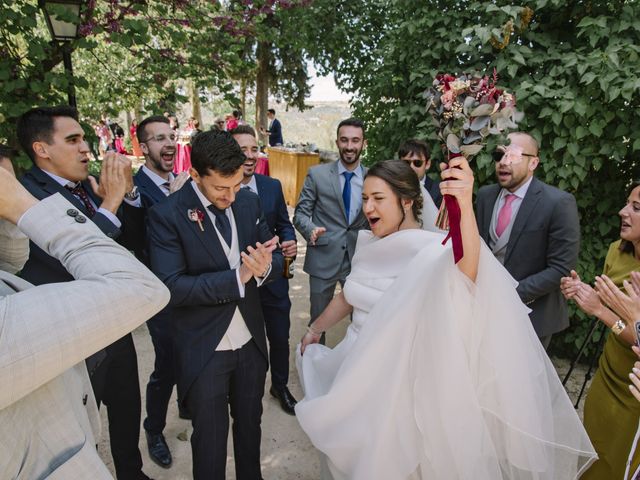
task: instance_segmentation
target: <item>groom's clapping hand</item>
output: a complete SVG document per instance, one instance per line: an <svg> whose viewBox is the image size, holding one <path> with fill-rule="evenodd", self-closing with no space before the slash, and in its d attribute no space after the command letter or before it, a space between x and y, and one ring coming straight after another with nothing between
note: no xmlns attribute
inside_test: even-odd
<svg viewBox="0 0 640 480"><path fill-rule="evenodd" d="M256 242L256 247L247 246L247 252L241 252L242 262L240 269L240 278L243 283L247 283L252 277L261 278L267 274L272 261L272 252L277 248L278 242L278 237L274 237L265 243Z"/></svg>

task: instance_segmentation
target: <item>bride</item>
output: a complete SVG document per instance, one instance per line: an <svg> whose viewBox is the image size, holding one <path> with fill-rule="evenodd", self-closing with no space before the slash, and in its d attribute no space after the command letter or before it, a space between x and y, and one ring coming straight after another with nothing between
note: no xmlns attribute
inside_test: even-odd
<svg viewBox="0 0 640 480"><path fill-rule="evenodd" d="M480 241L472 206L473 176L466 159L457 158L442 172L441 193L455 196L461 206L464 258L455 266L450 243L442 247L443 235L421 230L418 220L422 203L417 175L403 161L384 161L370 168L363 185L363 209L372 230L360 232L351 272L342 291L308 329L298 349L297 366L306 397L296 405L296 415L303 429L322 454L323 477L339 480L472 479L575 479L595 457L595 452L530 323L527 309L518 298L515 282ZM317 343L321 334L352 311L353 319L342 342L332 349Z"/></svg>

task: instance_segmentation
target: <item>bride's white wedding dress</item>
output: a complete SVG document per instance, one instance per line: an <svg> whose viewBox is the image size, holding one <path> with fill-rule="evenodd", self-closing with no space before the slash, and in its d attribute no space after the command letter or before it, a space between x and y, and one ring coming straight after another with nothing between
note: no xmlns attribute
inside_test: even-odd
<svg viewBox="0 0 640 480"><path fill-rule="evenodd" d="M297 418L315 446L326 456L327 467L335 479L361 480L450 479L496 480L501 479L539 479L558 480L575 478L596 455L575 411L533 329L524 306L515 292L516 283L483 244L476 283L470 282L453 263L451 247L440 245L444 235L418 230L404 230L380 239L362 231L343 294L354 309L352 322L343 341L332 349L316 344L308 346L303 357L297 354L297 366L306 397L296 405Z"/></svg>

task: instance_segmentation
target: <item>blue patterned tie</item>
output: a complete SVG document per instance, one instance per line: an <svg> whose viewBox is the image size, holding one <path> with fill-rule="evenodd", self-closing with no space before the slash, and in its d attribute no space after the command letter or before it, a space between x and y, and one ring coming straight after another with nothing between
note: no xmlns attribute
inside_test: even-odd
<svg viewBox="0 0 640 480"><path fill-rule="evenodd" d="M226 214L224 210L220 210L212 204L207 207L215 216L215 225L218 230L229 247L231 246L232 236L231 228L229 219Z"/></svg>
<svg viewBox="0 0 640 480"><path fill-rule="evenodd" d="M342 195L343 201L345 208L347 223L349 223L350 212L351 194L351 184L350 184L352 177L356 174L353 172L343 172L342 174L345 178L345 183L343 189Z"/></svg>

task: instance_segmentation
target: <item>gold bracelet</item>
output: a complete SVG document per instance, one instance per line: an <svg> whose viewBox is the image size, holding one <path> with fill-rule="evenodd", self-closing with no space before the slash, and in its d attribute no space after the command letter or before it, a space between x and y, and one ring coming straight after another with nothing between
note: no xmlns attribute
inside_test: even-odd
<svg viewBox="0 0 640 480"><path fill-rule="evenodd" d="M626 323L619 319L610 327L612 331L615 335L619 335L624 331L627 326Z"/></svg>

